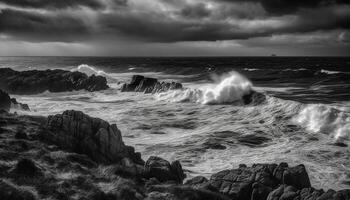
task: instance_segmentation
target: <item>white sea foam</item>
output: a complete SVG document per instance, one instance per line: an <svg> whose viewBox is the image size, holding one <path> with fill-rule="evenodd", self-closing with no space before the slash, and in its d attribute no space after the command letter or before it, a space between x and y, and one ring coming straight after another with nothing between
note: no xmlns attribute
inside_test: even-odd
<svg viewBox="0 0 350 200"><path fill-rule="evenodd" d="M333 107L321 104L311 104L305 106L301 111L294 119L295 122L305 127L309 131L317 133L319 132L328 134L332 136L336 141L348 140L350 136L350 117L349 113L344 112L337 109Z"/></svg>
<svg viewBox="0 0 350 200"><path fill-rule="evenodd" d="M86 74L90 76L93 75L97 75L109 77L109 75L105 72L103 70L99 70L93 67L86 64L82 64L80 65L76 68L71 70L72 71L78 71Z"/></svg>
<svg viewBox="0 0 350 200"><path fill-rule="evenodd" d="M343 73L339 71L335 71L325 70L323 69L319 72L323 73L331 75L332 74L334 74Z"/></svg>
<svg viewBox="0 0 350 200"><path fill-rule="evenodd" d="M182 91L171 91L167 93L157 95L159 100L168 100L178 102L184 102L188 101L191 102L195 102L205 104L223 104L237 102L241 101L243 96L250 93L252 90L252 84L247 78L240 74L236 72L231 72L218 78L219 80L217 84L213 84L201 87L197 89L190 88Z"/></svg>
<svg viewBox="0 0 350 200"><path fill-rule="evenodd" d="M258 71L260 69L254 68L244 68L245 71Z"/></svg>

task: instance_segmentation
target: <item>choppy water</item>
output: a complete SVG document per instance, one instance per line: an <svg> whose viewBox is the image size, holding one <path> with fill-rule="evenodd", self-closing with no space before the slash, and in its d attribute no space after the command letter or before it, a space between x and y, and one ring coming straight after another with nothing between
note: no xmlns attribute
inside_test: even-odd
<svg viewBox="0 0 350 200"><path fill-rule="evenodd" d="M318 188L333 189L350 188L350 58L256 58L252 57L242 58L80 58L34 57L2 57L0 61L0 67L9 67L19 70L59 68L69 70L78 70L88 74L98 74L106 77L111 88L107 90L93 93L82 91L59 93L46 93L29 96L15 96L20 102L28 103L33 112L29 114L42 115L56 114L68 109L81 110L92 116L99 117L117 125L122 131L126 144L135 146L136 150L142 152L144 159L151 155L157 155L170 160L179 159L190 176L201 175L208 176L213 172L238 166L242 163L249 164L263 162L287 162L292 165L302 163L306 165L313 185ZM134 73L165 80L173 80L183 83L187 89L180 91L172 91L160 94L122 93L118 90L122 82L129 80ZM251 88L264 94L266 99L249 105L244 105L238 101Z"/></svg>

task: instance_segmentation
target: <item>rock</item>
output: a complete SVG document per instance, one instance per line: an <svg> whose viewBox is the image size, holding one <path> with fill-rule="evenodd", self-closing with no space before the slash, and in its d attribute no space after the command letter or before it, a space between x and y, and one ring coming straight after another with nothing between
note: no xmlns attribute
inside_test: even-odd
<svg viewBox="0 0 350 200"><path fill-rule="evenodd" d="M30 110L28 105L27 104L23 104L18 102L17 101L15 98L11 98L11 108L14 108L15 109L28 111Z"/></svg>
<svg viewBox="0 0 350 200"><path fill-rule="evenodd" d="M134 75L132 78L131 82L128 84L124 84L121 89L122 92L138 92L151 93L155 93L164 92L169 90L182 89L182 84L174 82L170 83L166 82L160 82L156 79L154 78L150 78L139 75Z"/></svg>
<svg viewBox="0 0 350 200"><path fill-rule="evenodd" d="M283 182L284 184L293 186L299 189L311 187L311 184L307 173L304 165L299 165L294 167L286 169L283 173Z"/></svg>
<svg viewBox="0 0 350 200"><path fill-rule="evenodd" d="M134 148L124 144L120 131L115 124L111 125L107 122L98 118L91 117L79 111L70 110L57 115L49 116L46 125L47 131L42 131L41 136L42 138L55 144L63 148L79 153L87 155L96 162L100 162L109 164L114 163L121 163L123 158L130 158L134 163L142 165L144 164L140 154L135 152Z"/></svg>
<svg viewBox="0 0 350 200"><path fill-rule="evenodd" d="M62 92L67 91L80 90L84 89L90 91L95 91L108 89L107 81L105 77L92 75L93 76L87 76L86 74L79 72L73 72L62 70L57 69L53 70L43 70L41 71L37 70L23 71L21 72L13 70L9 68L0 68L0 88L12 94L36 94L41 93L46 91L55 92Z"/></svg>
<svg viewBox="0 0 350 200"><path fill-rule="evenodd" d="M31 176L33 176L41 172L40 171L40 170L32 160L24 158L24 159L19 160L14 169L13 168L13 173L24 175Z"/></svg>
<svg viewBox="0 0 350 200"><path fill-rule="evenodd" d="M18 130L15 135L15 138L18 139L28 139L28 137L26 133L22 130Z"/></svg>
<svg viewBox="0 0 350 200"><path fill-rule="evenodd" d="M252 186L254 182L255 175L254 171L249 168L238 168L240 169L226 170L222 171L212 175L210 179L210 184L215 188L221 193L225 195L227 195L234 199L238 199L241 200L246 199L250 199L252 190Z"/></svg>
<svg viewBox="0 0 350 200"><path fill-rule="evenodd" d="M156 185L149 189L150 194L149 192L147 199L148 200L229 200L229 198L225 196L211 191L205 190L195 189L191 187L186 186L172 185Z"/></svg>
<svg viewBox="0 0 350 200"><path fill-rule="evenodd" d="M30 192L25 190L20 189L11 183L0 179L0 199L3 200L34 200L36 199L34 195Z"/></svg>
<svg viewBox="0 0 350 200"><path fill-rule="evenodd" d="M11 100L9 95L7 95L9 94L1 90L0 91L0 110L3 110L7 112L10 110L11 106Z"/></svg>
<svg viewBox="0 0 350 200"><path fill-rule="evenodd" d="M147 178L157 178L160 182L173 181L177 182L178 183L182 183L183 180L186 176L183 171L182 168L181 163L180 165L179 161L175 161L171 164L167 161L159 157L153 156L151 156L146 162L144 169L144 176Z"/></svg>

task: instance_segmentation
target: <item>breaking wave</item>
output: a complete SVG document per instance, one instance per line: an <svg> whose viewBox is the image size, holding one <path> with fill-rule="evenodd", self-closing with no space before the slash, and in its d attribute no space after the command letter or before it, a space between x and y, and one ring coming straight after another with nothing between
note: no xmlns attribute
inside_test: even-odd
<svg viewBox="0 0 350 200"><path fill-rule="evenodd" d="M331 75L332 74L336 74L343 73L339 71L335 71L325 70L323 69L319 72Z"/></svg>
<svg viewBox="0 0 350 200"><path fill-rule="evenodd" d="M195 102L203 104L223 104L239 102L243 100L244 95L250 94L252 91L252 84L247 78L240 74L236 72L232 72L220 77L218 83L196 89L191 88L180 91L173 91L165 93L158 94L158 100L169 100L175 102Z"/></svg>
<svg viewBox="0 0 350 200"><path fill-rule="evenodd" d="M70 70L73 71L77 71L87 74L89 76L94 75L98 75L108 77L110 76L105 72L103 70L99 70L95 68L85 64L83 64L79 65L77 68Z"/></svg>
<svg viewBox="0 0 350 200"><path fill-rule="evenodd" d="M346 140L350 139L350 113L336 109L336 108L322 104L308 104L295 116L294 121L299 124L306 128L308 131L318 133L323 133L331 135L337 142Z"/></svg>

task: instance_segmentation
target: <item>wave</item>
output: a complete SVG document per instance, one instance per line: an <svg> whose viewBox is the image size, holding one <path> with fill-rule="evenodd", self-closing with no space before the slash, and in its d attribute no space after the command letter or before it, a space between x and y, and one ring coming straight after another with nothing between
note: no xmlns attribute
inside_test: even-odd
<svg viewBox="0 0 350 200"><path fill-rule="evenodd" d="M304 68L300 68L296 69L287 68L287 69L282 70L285 71L293 71L295 72L300 71L304 71L309 69Z"/></svg>
<svg viewBox="0 0 350 200"><path fill-rule="evenodd" d="M298 124L304 126L309 132L319 133L319 132L331 135L337 142L339 141L350 140L350 113L345 112L328 105L320 104L308 104L295 116L293 120Z"/></svg>
<svg viewBox="0 0 350 200"><path fill-rule="evenodd" d="M257 71L261 69L253 68L245 68L242 70L249 71Z"/></svg>
<svg viewBox="0 0 350 200"><path fill-rule="evenodd" d="M80 65L76 68L71 70L72 71L77 71L87 74L89 76L94 75L98 75L108 77L110 76L105 72L103 70L99 70L93 67L86 64L82 64Z"/></svg>
<svg viewBox="0 0 350 200"><path fill-rule="evenodd" d="M342 73L344 72L338 71L333 71L321 69L320 72L322 73L329 74L329 75Z"/></svg>
<svg viewBox="0 0 350 200"><path fill-rule="evenodd" d="M247 78L240 74L233 71L220 77L218 83L197 89L193 89L191 88L180 91L173 91L165 93L158 94L158 100L169 100L175 102L195 102L205 104L225 104L230 103L239 102L243 101L243 97L251 93L252 91L252 84Z"/></svg>

